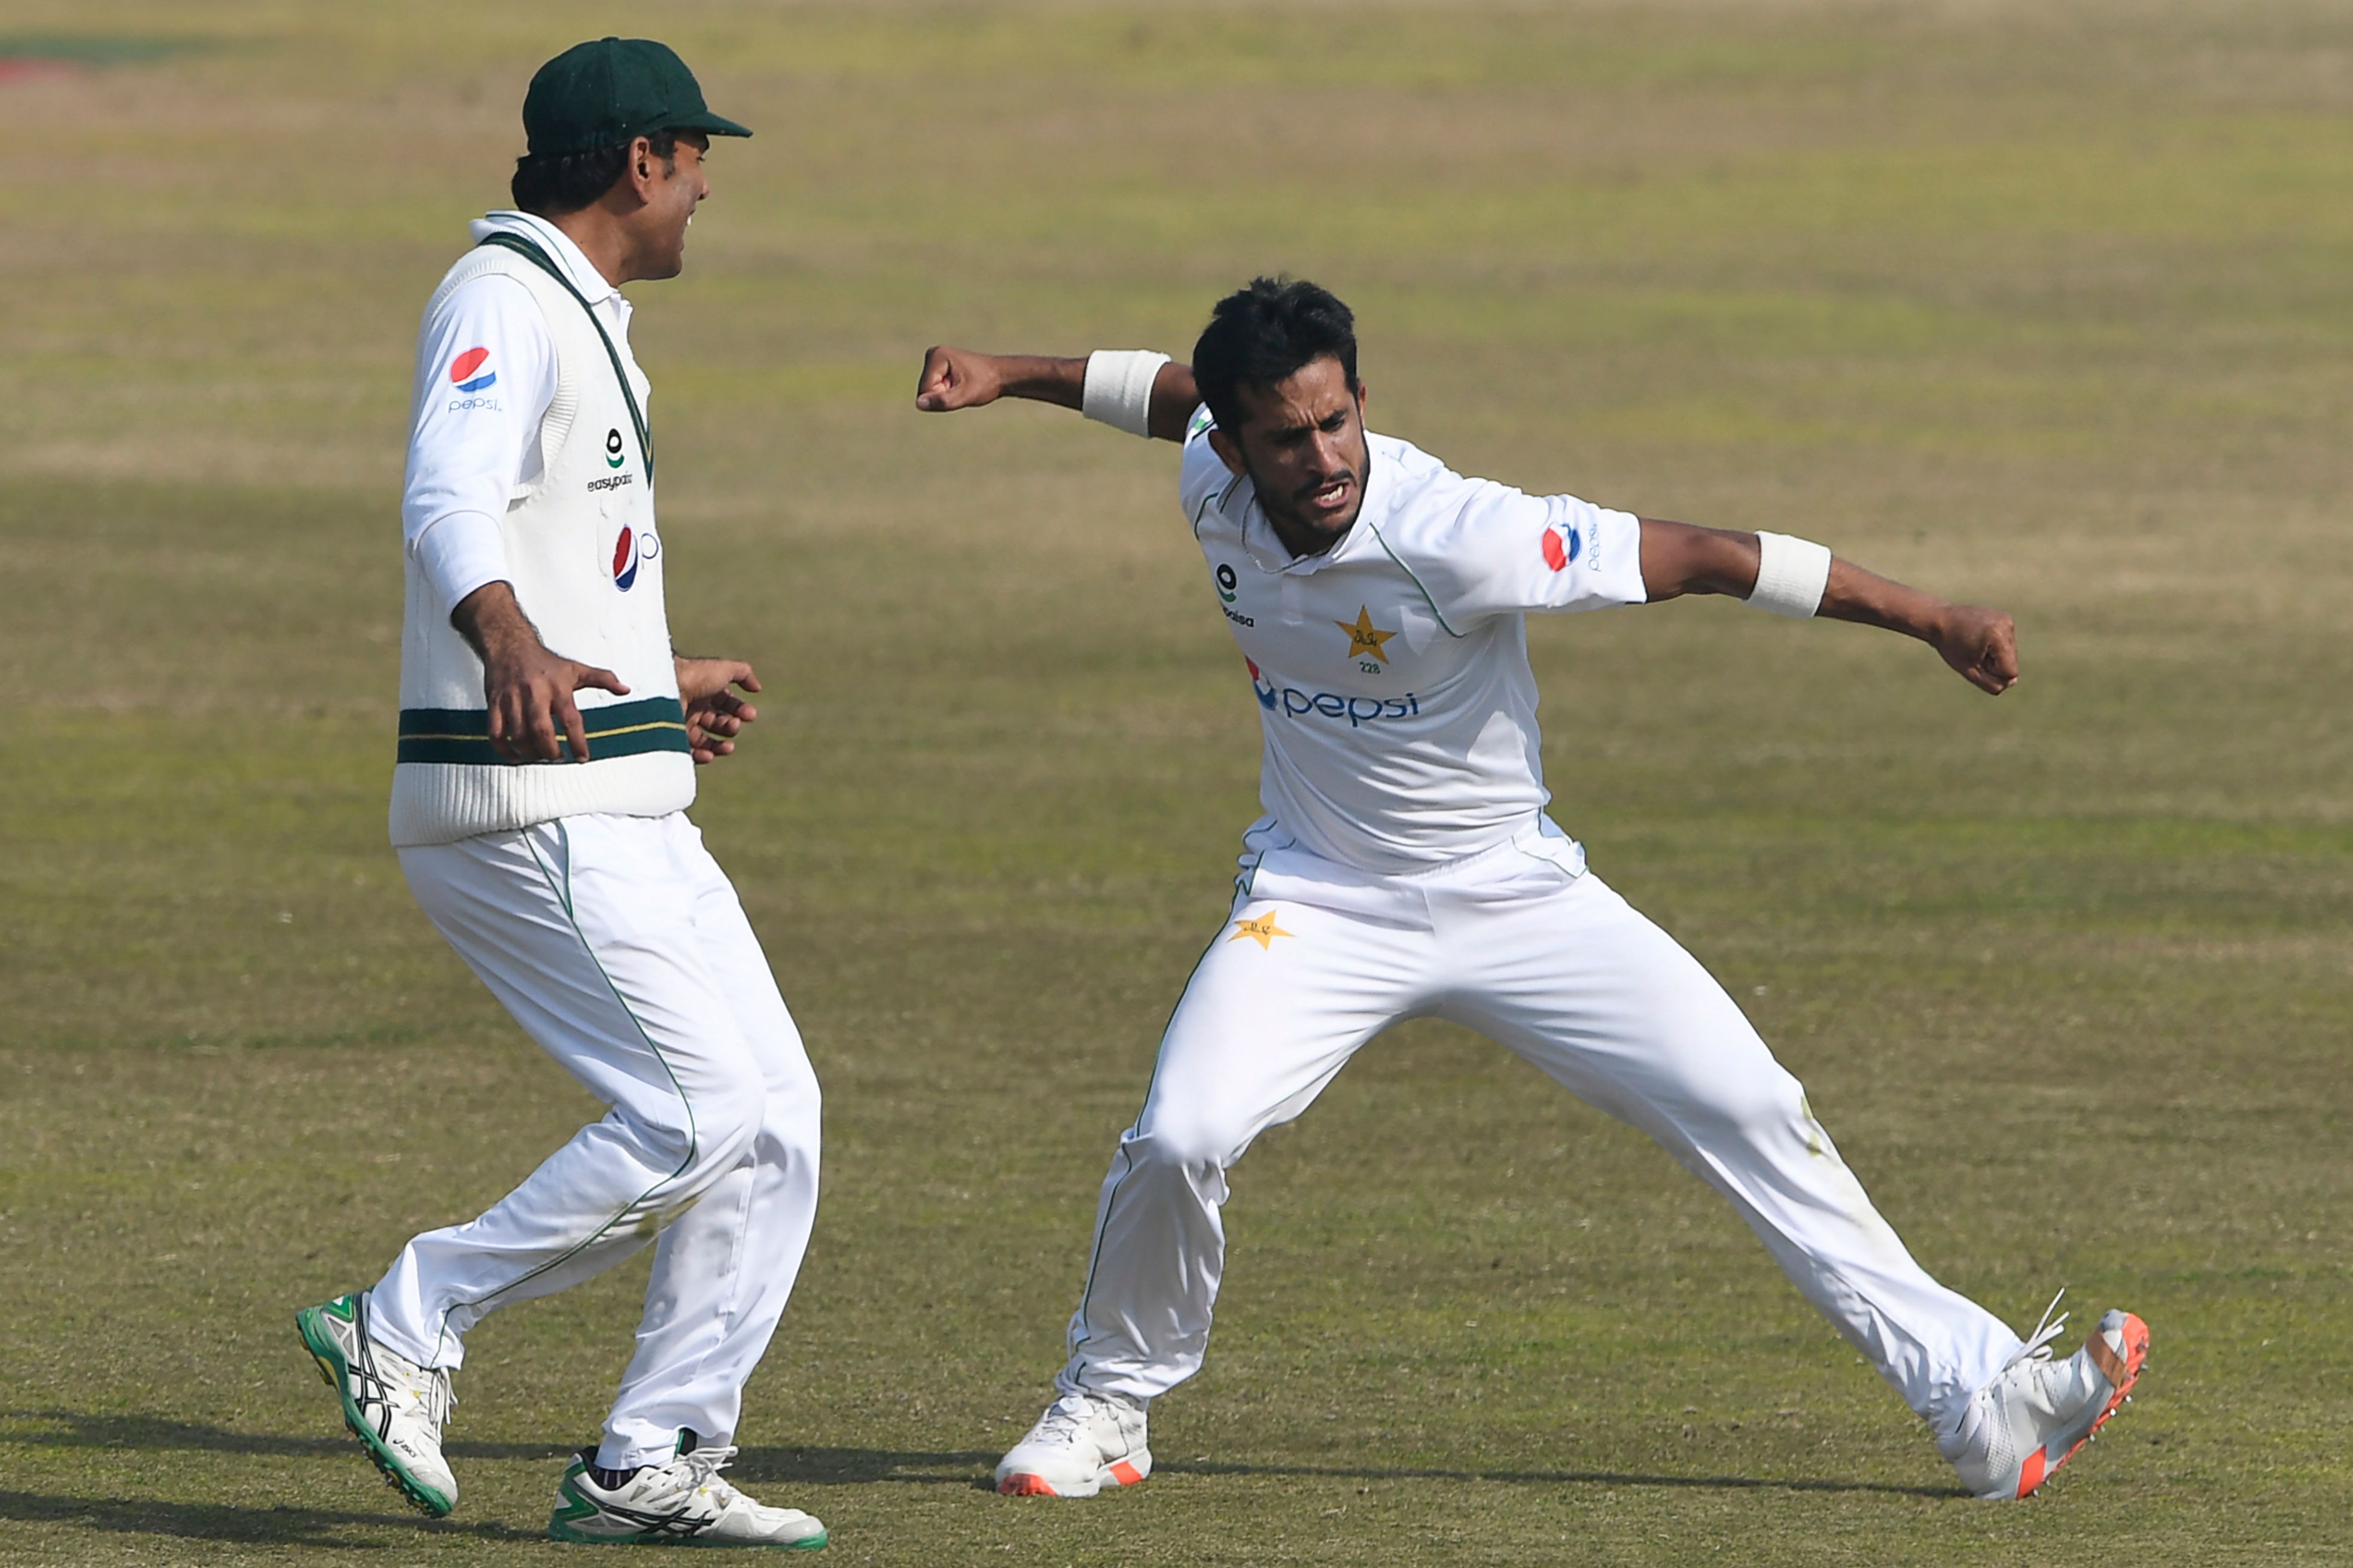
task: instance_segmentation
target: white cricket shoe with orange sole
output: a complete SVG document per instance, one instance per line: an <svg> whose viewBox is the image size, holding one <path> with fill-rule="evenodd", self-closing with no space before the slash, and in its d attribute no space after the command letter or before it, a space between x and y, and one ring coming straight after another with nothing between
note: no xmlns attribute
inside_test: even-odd
<svg viewBox="0 0 2353 1568"><path fill-rule="evenodd" d="M996 1470L997 1490L1006 1496L1093 1497L1106 1486L1133 1486L1149 1475L1153 1463L1146 1443L1146 1415L1144 1403L1117 1395L1073 1392L1061 1394L1000 1462Z"/></svg>
<svg viewBox="0 0 2353 1568"><path fill-rule="evenodd" d="M2093 1437L2126 1401L2144 1368L2150 1346L2150 1331L2136 1314L2110 1310L2077 1353L2063 1362L2052 1359L2048 1345L2064 1327L2065 1313L2052 1323L2047 1308L2043 1323L2003 1371L1974 1395L1956 1431L1939 1440L1938 1448L1976 1498L1989 1500L2021 1500L2031 1494Z"/></svg>

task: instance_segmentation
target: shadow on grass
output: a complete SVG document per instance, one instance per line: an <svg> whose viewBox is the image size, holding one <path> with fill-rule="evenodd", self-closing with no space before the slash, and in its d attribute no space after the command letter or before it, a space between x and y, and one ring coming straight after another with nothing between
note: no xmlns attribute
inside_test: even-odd
<svg viewBox="0 0 2353 1568"><path fill-rule="evenodd" d="M729 1478L738 1482L823 1486L881 1483L985 1485L999 1456L994 1451L899 1451L843 1447L755 1447L742 1449L729 1469Z"/></svg>
<svg viewBox="0 0 2353 1568"><path fill-rule="evenodd" d="M58 1410L19 1410L6 1413L13 1420L49 1423L47 1430L0 1429L0 1443L65 1448L113 1448L132 1451L191 1450L227 1454L300 1458L357 1455L358 1448L348 1435L293 1436L237 1431L210 1424L135 1414L98 1415ZM995 1465L997 1454L981 1451L901 1452L865 1448L765 1447L742 1449L729 1472L737 1481L816 1485L849 1485L890 1481L907 1483L965 1483ZM452 1441L443 1447L451 1460L568 1461L576 1448L565 1444Z"/></svg>
<svg viewBox="0 0 2353 1568"><path fill-rule="evenodd" d="M53 1423L51 1430L0 1429L0 1442L38 1447L120 1448L132 1450L188 1450L280 1457L302 1457L357 1452L353 1439L341 1432L321 1436L289 1436L236 1431L213 1425L144 1415L95 1415L57 1410L7 1412L10 1418ZM445 1454L457 1459L516 1460L567 1458L575 1450L567 1445L541 1443L474 1443L454 1441L445 1446Z"/></svg>
<svg viewBox="0 0 2353 1568"><path fill-rule="evenodd" d="M1933 1487L1821 1479L1649 1474L1603 1470L1508 1469L1493 1470L1368 1466L1359 1467L1233 1463L1198 1460L1155 1463L1155 1473L1205 1476L1270 1477L1366 1480L1425 1480L1511 1484L1712 1489L1789 1490L1811 1492L1878 1494L1941 1500L1968 1498L1968 1492L1958 1486Z"/></svg>
<svg viewBox="0 0 2353 1568"><path fill-rule="evenodd" d="M1176 1475L1675 1489L1797 1491L1957 1499L1968 1494L1957 1486L1929 1487L1827 1479L1660 1474L1590 1469L1493 1469L1195 1461L1161 1462L1158 1472ZM987 1451L897 1451L871 1448L765 1447L742 1449L731 1468L731 1478L746 1484L837 1486L885 1483L966 1485L988 1491L996 1453ZM214 1425L138 1415L92 1415L49 1410L10 1412L12 1417L52 1423L50 1431L0 1430L0 1441L52 1447L194 1450L300 1458L353 1453L349 1436L295 1436L237 1432ZM319 1514L306 1510L214 1509L189 1505L111 1502L82 1505L65 1499L35 1498L31 1501L65 1510L54 1517L72 1517L75 1510L176 1510L192 1514L250 1515L260 1520L313 1519L343 1522L385 1522L378 1516ZM568 1458L574 1450L564 1444L453 1442L444 1448L452 1460L552 1460ZM275 1534L255 1539L293 1539Z"/></svg>
<svg viewBox="0 0 2353 1568"><path fill-rule="evenodd" d="M353 1512L290 1507L263 1508L118 1498L89 1499L0 1490L0 1519L15 1522L79 1524L105 1532L159 1535L248 1544L284 1544L325 1549L375 1551L389 1543L339 1534L350 1527L410 1530L491 1541L544 1541L544 1533L491 1523L453 1525L405 1514Z"/></svg>

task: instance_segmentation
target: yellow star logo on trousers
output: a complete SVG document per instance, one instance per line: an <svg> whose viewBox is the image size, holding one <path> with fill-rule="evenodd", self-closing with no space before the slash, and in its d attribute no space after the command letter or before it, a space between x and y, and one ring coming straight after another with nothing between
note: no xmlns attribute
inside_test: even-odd
<svg viewBox="0 0 2353 1568"><path fill-rule="evenodd" d="M1291 937L1295 934L1280 929L1276 923L1279 911L1271 910L1255 919L1236 921L1236 928L1229 941L1255 940L1262 949L1270 949L1274 937Z"/></svg>
<svg viewBox="0 0 2353 1568"><path fill-rule="evenodd" d="M1398 635L1396 631L1379 630L1373 626L1367 606L1360 606L1360 614L1354 624L1336 622L1333 623L1350 637L1350 644L1346 657L1354 658L1363 653L1368 653L1385 664L1388 660L1384 647L1387 640Z"/></svg>

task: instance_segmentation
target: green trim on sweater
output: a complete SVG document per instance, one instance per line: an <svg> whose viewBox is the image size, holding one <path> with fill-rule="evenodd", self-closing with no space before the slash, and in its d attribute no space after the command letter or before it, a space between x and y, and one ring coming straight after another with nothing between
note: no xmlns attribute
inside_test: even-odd
<svg viewBox="0 0 2353 1568"><path fill-rule="evenodd" d="M676 697L658 697L581 710L592 762L656 752L691 752L682 705ZM488 738L488 714L486 710L404 709L399 715L398 763L517 766L493 750ZM569 742L559 735L559 761L570 760Z"/></svg>

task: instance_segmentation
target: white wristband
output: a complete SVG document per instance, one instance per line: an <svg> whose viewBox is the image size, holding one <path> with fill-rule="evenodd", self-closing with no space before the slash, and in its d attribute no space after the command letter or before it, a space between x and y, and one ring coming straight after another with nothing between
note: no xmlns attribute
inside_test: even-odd
<svg viewBox="0 0 2353 1568"><path fill-rule="evenodd" d="M1746 603L1785 617L1808 618L1816 615L1825 593L1833 552L1819 543L1779 533L1758 531L1759 566L1756 584Z"/></svg>
<svg viewBox="0 0 2353 1568"><path fill-rule="evenodd" d="M1095 351L1089 355L1084 374L1082 409L1085 417L1112 426L1140 437L1149 437L1150 394L1159 368L1170 361L1167 355L1146 351Z"/></svg>
<svg viewBox="0 0 2353 1568"><path fill-rule="evenodd" d="M500 524L485 513L456 510L431 521L415 542L414 555L434 592L439 596L444 618L476 590L494 581L512 581Z"/></svg>

